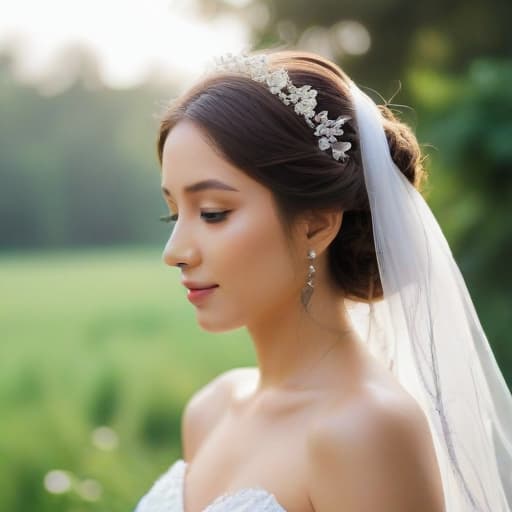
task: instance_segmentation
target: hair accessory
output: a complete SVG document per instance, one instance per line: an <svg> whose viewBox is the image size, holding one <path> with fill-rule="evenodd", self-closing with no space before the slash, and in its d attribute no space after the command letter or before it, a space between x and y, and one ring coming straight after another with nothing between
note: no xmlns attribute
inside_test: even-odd
<svg viewBox="0 0 512 512"><path fill-rule="evenodd" d="M318 144L320 149L324 151L331 149L333 159L344 161L349 158L346 152L352 147L350 142L337 140L344 132L342 127L346 121L350 120L351 116L340 116L334 120L328 119L328 111L324 110L316 114L315 109L317 103L316 98L318 91L309 85L297 87L293 84L286 70L282 67L274 70L269 70L267 54L259 54L250 56L245 53L234 55L229 52L227 54L214 58L215 63L210 65L210 71L225 71L239 73L247 75L253 80L267 85L271 93L278 96L285 105L293 104L295 112L299 115L303 116L309 127L315 129L314 133L319 139Z"/></svg>

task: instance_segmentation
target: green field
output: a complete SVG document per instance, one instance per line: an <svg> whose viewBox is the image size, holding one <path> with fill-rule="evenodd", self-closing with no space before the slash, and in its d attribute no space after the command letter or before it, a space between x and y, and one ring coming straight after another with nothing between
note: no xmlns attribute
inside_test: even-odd
<svg viewBox="0 0 512 512"><path fill-rule="evenodd" d="M180 456L180 417L185 402L194 391L226 368L255 364L253 349L245 329L216 335L204 332L196 325L194 308L187 300L178 269L168 267L161 260L161 248L119 248L75 251L3 253L0 259L0 510L15 512L130 511L158 475ZM49 482L57 469L66 473L69 485L63 485L57 493ZM98 442L98 432L106 432L118 442Z"/></svg>

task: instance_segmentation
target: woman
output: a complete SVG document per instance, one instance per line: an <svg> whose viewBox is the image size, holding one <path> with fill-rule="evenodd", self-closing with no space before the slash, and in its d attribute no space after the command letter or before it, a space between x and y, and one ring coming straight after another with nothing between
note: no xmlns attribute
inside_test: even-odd
<svg viewBox="0 0 512 512"><path fill-rule="evenodd" d="M207 331L218 332L246 326L254 343L259 366L226 371L193 395L185 407L182 424L183 454L140 501L136 511L210 512L251 511L337 512L342 511L416 512L511 511L511 501L511 400L446 241L419 192L425 177L419 147L412 131L383 106L377 107L336 64L309 52L281 51L224 57L201 80L170 106L162 121L158 141L163 190L174 226L163 255L166 264L179 267L199 324Z"/></svg>

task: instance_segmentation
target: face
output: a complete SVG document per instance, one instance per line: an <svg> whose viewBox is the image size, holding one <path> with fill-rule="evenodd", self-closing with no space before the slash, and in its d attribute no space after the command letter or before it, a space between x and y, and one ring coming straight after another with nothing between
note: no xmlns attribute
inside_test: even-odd
<svg viewBox="0 0 512 512"><path fill-rule="evenodd" d="M164 195L171 213L177 216L163 254L163 261L172 267L182 263L182 279L204 285L218 285L211 293L194 301L198 322L203 329L214 332L225 331L265 320L270 315L277 315L279 310L298 298L304 281L304 269L299 269L293 248L293 240L288 242L279 220L271 192L266 188L223 159L211 146L199 128L187 119L178 123L170 132L163 147L162 168L162 187L173 196ZM188 192L186 188L206 180L215 180L234 190L207 188Z"/></svg>

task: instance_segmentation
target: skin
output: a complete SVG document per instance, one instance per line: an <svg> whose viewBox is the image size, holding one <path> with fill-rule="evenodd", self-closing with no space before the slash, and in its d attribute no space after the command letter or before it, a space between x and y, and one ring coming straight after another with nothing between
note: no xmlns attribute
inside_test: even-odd
<svg viewBox="0 0 512 512"><path fill-rule="evenodd" d="M287 238L279 219L271 191L222 158L198 126L187 120L179 122L169 134L164 145L162 163L162 188L171 213L179 215L163 253L164 263L174 267L182 263L182 279L220 286L199 304L194 305L198 324L208 332L221 332L245 326L253 341L258 363L257 368L238 368L225 372L194 394L186 405L182 421L184 459L188 462L184 488L184 511L201 511L218 496L256 485L272 493L284 509L300 512L368 511L443 511L441 483L427 420L415 401L363 346L344 308L342 292L334 287L327 273L327 248L342 224L342 211L307 212L297 220L291 239ZM309 249L315 249L315 289L307 313L300 302L300 292L306 281ZM208 179L220 180L237 191L213 190L185 193L186 186ZM230 210L226 216L204 213ZM224 219L210 224L207 217Z"/></svg>

